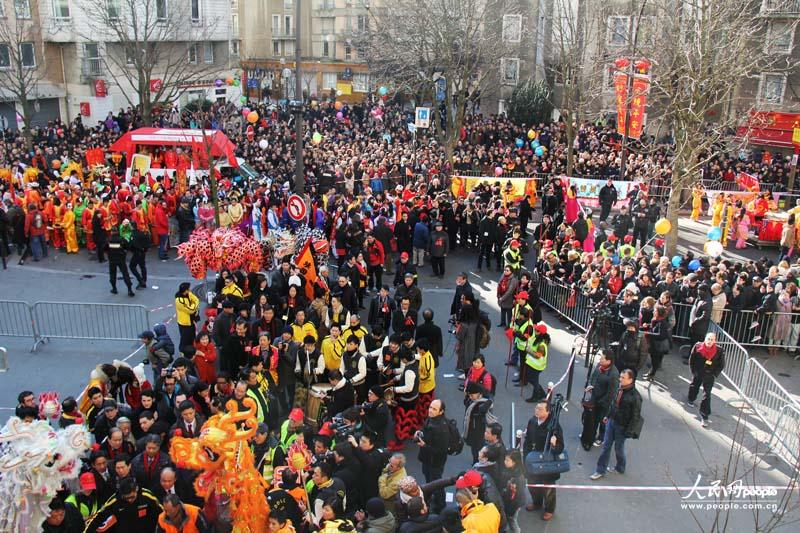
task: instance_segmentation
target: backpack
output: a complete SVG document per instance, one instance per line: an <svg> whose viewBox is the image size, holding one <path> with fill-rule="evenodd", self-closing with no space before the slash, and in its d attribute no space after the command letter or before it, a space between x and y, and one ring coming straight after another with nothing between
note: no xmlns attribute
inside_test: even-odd
<svg viewBox="0 0 800 533"><path fill-rule="evenodd" d="M453 419L448 419L446 420L448 432L448 447L447 451L448 455L458 455L462 452L464 445L464 441L458 429L456 421Z"/></svg>
<svg viewBox="0 0 800 533"><path fill-rule="evenodd" d="M42 228L44 224L43 219L43 218L40 212L38 212L34 214L32 223L33 227L37 228Z"/></svg>
<svg viewBox="0 0 800 533"><path fill-rule="evenodd" d="M481 311L479 315L479 322L478 326L477 331L479 346L482 350L483 349L487 348L490 342L491 338L490 331L491 325L491 321L487 313Z"/></svg>
<svg viewBox="0 0 800 533"><path fill-rule="evenodd" d="M484 376L488 374L490 378L491 384L489 391L493 397L496 391L497 384L497 380L495 376L484 369L483 373L481 375L477 381L480 384L482 384Z"/></svg>

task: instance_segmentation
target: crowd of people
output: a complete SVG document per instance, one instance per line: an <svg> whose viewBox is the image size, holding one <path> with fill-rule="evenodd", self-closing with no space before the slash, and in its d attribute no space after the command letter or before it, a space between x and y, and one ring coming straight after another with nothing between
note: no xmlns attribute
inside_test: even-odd
<svg viewBox="0 0 800 533"><path fill-rule="evenodd" d="M673 344L677 304L688 304L692 379L686 401L693 404L703 389L699 413L702 426L710 424L711 388L724 367L724 352L707 329L720 308L754 309L767 315L788 302L800 312L796 270L764 260L745 264L686 255L676 264L649 246L660 211L659 203L638 188L608 223L617 192L600 193L600 217L580 208L574 186L557 175L567 168L563 124L542 124L534 127L544 155L514 145L530 128L501 117L468 116L450 168L442 148L425 134L418 134L416 149L406 125L410 117L397 106L339 106L323 103L307 110L306 191L311 209L307 220L295 224L286 214L286 197L293 188L292 117L279 109L256 108L260 116L251 136L223 108L183 115L167 111L155 119L165 126L225 128L237 151L262 177L250 182L235 174L221 176L219 221L258 238L279 227L305 225L323 230L331 245L331 257L317 265L319 276L312 280L288 257L279 257L268 273L220 271L213 302L205 308L186 282L178 287L174 302L179 335L175 343L162 323L140 334L148 365L104 364L96 368L82 398L64 399L60 425L85 424L96 442L77 482L52 502L44 531L227 531L231 516L223 494L203 501L193 485L198 473L170 459L170 439L198 436L207 418L253 401L258 429L251 443L256 467L270 488L264 495L270 511L270 531L477 532L519 531L518 516L522 508L552 520L556 504L555 475L529 476L524 465L527 453L564 450L564 435L539 375L547 369L550 334L542 320L541 285L555 282L575 289L574 305L591 306L609 322L608 340L586 390L582 446L602 448L592 480L604 477L614 448L618 473L626 472L625 440L639 437L643 422L636 378L654 380ZM14 245L23 262L41 260L54 247L77 253L84 245L100 263L108 256L112 293L120 270L130 296L147 285L147 248L158 247L158 259L166 260L170 244L185 242L196 227L215 225L208 183L181 185L173 176L125 182L123 159L102 161L107 168L98 173L84 164L88 151L107 148L118 136L142 123L134 110L112 115L97 127L56 123L35 133L33 152L25 148L22 137L5 131L0 147L4 207L0 227L5 259ZM477 254L477 270L496 268L500 327L507 331L515 384L530 388L533 415L516 447L505 448L503 427L492 410L498 380L486 366L492 323L466 272L458 272L448 317L436 317L419 286L419 276L447 277L447 256L461 249ZM576 175L619 179L619 140L611 127L586 123L575 139ZM493 173L498 165L506 172L547 175L540 183L541 198L510 199L500 178L486 180L461 199L446 188L450 171ZM445 318L452 327L462 406L446 405L437 393ZM669 183L668 153L630 154L624 178ZM313 453L312 469L300 475L284 467L289 446L303 442ZM21 392L16 416L29 421L40 417L33 391ZM447 460L469 446L472 469L445 473ZM416 451L426 483L407 475L407 451ZM712 171L725 173L741 164L719 157ZM796 346L800 327L787 326L787 346ZM165 149L150 153L157 167L171 157ZM455 486L455 505L445 503L444 488ZM533 210L541 208L542 222L529 228Z"/></svg>

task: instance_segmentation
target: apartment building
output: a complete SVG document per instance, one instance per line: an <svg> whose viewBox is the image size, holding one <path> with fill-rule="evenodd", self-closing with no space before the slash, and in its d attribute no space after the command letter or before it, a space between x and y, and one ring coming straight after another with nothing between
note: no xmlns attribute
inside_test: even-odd
<svg viewBox="0 0 800 533"><path fill-rule="evenodd" d="M362 100L372 88L364 59L353 44L352 38L359 31L364 31L369 25L370 0L302 0L301 13L301 82L304 95L313 99L323 99L336 93L338 100L355 102ZM294 68L296 39L295 0L239 0L239 12L241 24L241 64L248 81L247 88L249 97L260 98L269 95L276 99L295 98Z"/></svg>
<svg viewBox="0 0 800 533"><path fill-rule="evenodd" d="M235 32L238 19L231 0L0 0L0 14L6 29L22 21L30 27L30 45L24 42L25 53L18 55L28 63L25 68L37 69L37 82L28 97L36 100L37 111L32 124L41 125L57 117L67 120L81 114L85 124L94 124L112 112L138 103L138 77L133 66L137 55L151 53L156 57L149 80L143 82L156 94L160 83L177 87L174 101L183 104L198 98L239 100L241 88L224 84L219 88L215 82L238 72L238 37ZM0 92L0 114L6 127L16 128L16 121L10 120L19 106L6 92ZM14 59L4 52L4 46L12 46L15 35L0 27L0 64L0 68L13 68ZM139 27L147 25L146 37L135 38L130 22L134 8L139 16Z"/></svg>

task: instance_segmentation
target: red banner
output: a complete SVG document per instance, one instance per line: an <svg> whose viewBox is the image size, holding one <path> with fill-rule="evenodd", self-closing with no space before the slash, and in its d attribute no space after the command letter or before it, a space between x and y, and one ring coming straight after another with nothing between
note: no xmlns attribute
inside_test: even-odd
<svg viewBox="0 0 800 533"><path fill-rule="evenodd" d="M736 177L736 182L744 191L753 192L760 192L760 185L758 179L754 176L750 174L743 172L739 172Z"/></svg>
<svg viewBox="0 0 800 533"><path fill-rule="evenodd" d="M626 112L628 93L628 75L623 72L615 72L614 77L614 84L617 108L617 130L620 134L625 135Z"/></svg>
<svg viewBox="0 0 800 533"><path fill-rule="evenodd" d="M105 80L98 79L94 81L95 97L107 97L107 86Z"/></svg>
<svg viewBox="0 0 800 533"><path fill-rule="evenodd" d="M649 77L635 74L633 81L632 88L632 97L630 105L630 121L628 131L629 138L639 139L642 133L646 106L647 93L649 92Z"/></svg>
<svg viewBox="0 0 800 533"><path fill-rule="evenodd" d="M150 79L149 84L150 92L156 93L160 91L162 89L163 85L163 81L160 79Z"/></svg>
<svg viewBox="0 0 800 533"><path fill-rule="evenodd" d="M89 102L80 102L79 104L80 114L83 116L87 116L87 117L91 115L91 106Z"/></svg>

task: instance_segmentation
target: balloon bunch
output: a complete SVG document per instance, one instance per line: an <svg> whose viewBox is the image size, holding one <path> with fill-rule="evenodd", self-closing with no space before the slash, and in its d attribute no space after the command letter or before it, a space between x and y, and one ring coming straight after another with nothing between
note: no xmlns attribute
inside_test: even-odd
<svg viewBox="0 0 800 533"><path fill-rule="evenodd" d="M191 235L189 241L178 246L179 257L183 257L193 278L198 279L203 279L208 268L217 271L227 268L232 270L244 268L250 271L258 271L262 264L262 249L258 242L245 236L240 230L229 228L218 228L211 235L205 228L198 228Z"/></svg>

